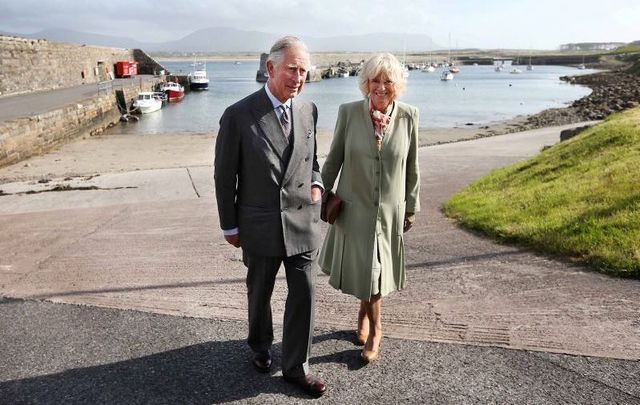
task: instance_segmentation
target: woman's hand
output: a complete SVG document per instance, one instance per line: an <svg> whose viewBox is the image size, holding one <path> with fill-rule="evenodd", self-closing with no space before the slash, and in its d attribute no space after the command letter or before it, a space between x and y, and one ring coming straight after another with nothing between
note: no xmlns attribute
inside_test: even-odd
<svg viewBox="0 0 640 405"><path fill-rule="evenodd" d="M413 224L415 221L415 215L414 213L406 212L404 218L403 233L405 233L412 228Z"/></svg>

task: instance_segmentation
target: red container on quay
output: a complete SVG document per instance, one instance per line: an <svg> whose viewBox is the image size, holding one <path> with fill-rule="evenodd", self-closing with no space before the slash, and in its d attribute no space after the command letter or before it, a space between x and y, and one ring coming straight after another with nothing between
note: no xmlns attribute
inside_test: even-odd
<svg viewBox="0 0 640 405"><path fill-rule="evenodd" d="M138 62L122 61L118 61L115 65L116 77L121 78L125 77L129 77L137 75L138 69Z"/></svg>

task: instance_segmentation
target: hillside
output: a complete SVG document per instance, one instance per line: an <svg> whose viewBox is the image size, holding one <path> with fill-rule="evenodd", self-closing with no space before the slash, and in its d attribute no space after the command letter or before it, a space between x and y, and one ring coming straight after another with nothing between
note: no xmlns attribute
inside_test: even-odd
<svg viewBox="0 0 640 405"><path fill-rule="evenodd" d="M548 149L532 159L496 171L474 183L445 204L444 212L464 226L483 232L501 241L517 243L542 252L560 255L589 265L601 272L627 277L640 278L640 169L640 107L612 115L606 121L565 142Z"/></svg>

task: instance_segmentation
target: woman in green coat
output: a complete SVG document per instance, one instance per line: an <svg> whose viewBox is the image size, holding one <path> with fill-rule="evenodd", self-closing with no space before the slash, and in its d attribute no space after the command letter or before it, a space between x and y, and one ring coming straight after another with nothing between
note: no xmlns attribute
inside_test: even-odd
<svg viewBox="0 0 640 405"><path fill-rule="evenodd" d="M357 337L360 344L364 344L362 359L367 363L377 360L382 336L381 311L381 298L393 291L404 288L406 283L403 235L411 226L419 209L418 124L418 110L414 107L396 100L406 87L403 67L393 55L386 53L374 56L365 63L359 77L359 84L364 100L344 104L340 106L334 135L328 156L322 170L322 179L326 190L332 190L339 172L340 176L336 193L343 201L342 211L327 233L319 260L320 268L330 276L330 285L361 300L358 321Z"/></svg>

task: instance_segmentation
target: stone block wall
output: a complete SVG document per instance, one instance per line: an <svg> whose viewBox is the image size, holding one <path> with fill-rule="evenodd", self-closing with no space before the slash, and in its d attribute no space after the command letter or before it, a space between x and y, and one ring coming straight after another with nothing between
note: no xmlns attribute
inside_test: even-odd
<svg viewBox="0 0 640 405"><path fill-rule="evenodd" d="M80 45L43 40L30 39L7 36L0 36L0 96L76 86L85 83L95 83L113 78L115 62L124 60L139 61L139 74L150 74L161 71L163 67L141 50Z"/></svg>
<svg viewBox="0 0 640 405"><path fill-rule="evenodd" d="M136 62L138 62L138 72L141 74L160 75L162 70L167 74L167 69L143 51L139 49L133 49L133 57Z"/></svg>
<svg viewBox="0 0 640 405"><path fill-rule="evenodd" d="M34 155L40 154L82 135L96 135L118 122L121 115L116 103L115 88L105 94L84 100L49 112L0 123L0 167L15 163ZM155 82L149 81L144 84L142 90L139 84L135 83L123 88L125 100L134 99L140 90L150 91Z"/></svg>

